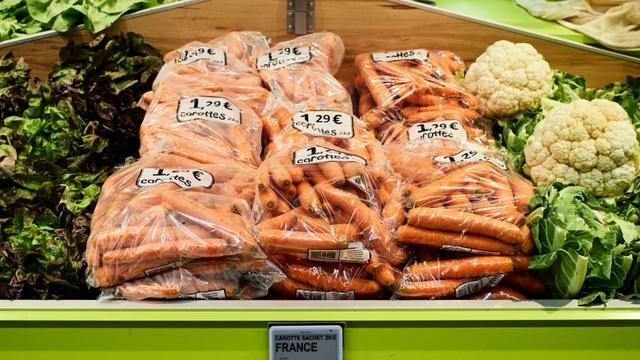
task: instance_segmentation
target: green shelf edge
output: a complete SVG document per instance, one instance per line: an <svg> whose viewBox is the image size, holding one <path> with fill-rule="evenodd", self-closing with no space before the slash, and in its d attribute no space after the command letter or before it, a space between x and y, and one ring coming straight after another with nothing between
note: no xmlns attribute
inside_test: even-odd
<svg viewBox="0 0 640 360"><path fill-rule="evenodd" d="M554 322L593 321L640 322L640 307L639 303L613 302L606 306L588 307L579 307L576 302L533 301L517 303L506 301L395 301L320 302L310 301L255 301L190 301L159 303L142 303L128 302L110 303L91 301L0 301L0 328L3 322L269 322L334 322L338 321L361 322L523 322L533 321Z"/></svg>

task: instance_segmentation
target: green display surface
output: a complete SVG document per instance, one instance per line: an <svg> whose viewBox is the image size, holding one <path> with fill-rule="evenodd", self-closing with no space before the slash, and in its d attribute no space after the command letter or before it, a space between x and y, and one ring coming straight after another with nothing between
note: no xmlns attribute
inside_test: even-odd
<svg viewBox="0 0 640 360"><path fill-rule="evenodd" d="M445 359L525 359L558 358L595 359L624 357L633 358L640 355L640 305L615 302L606 307L581 308L572 303L551 302L541 303L528 302L424 301L301 302L297 301L127 303L67 302L16 302L0 301L0 359L121 359L134 357L138 359L173 359L179 356L193 355L219 359L228 356L238 359L267 359L267 326L274 322L340 322L345 324L345 359L420 359L433 356Z"/></svg>
<svg viewBox="0 0 640 360"><path fill-rule="evenodd" d="M516 32L570 46L634 62L640 62L640 52L619 52L603 47L590 37L565 27L554 21L549 21L534 17L512 0L484 0L480 1L458 0L436 0L436 6L425 4L417 0L391 0L393 2L459 17L468 20Z"/></svg>

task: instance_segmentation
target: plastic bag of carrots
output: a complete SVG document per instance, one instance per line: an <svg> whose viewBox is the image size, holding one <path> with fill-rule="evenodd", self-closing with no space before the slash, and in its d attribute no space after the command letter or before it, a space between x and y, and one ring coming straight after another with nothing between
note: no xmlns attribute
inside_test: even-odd
<svg viewBox="0 0 640 360"><path fill-rule="evenodd" d="M264 52L269 46L269 41L265 36L257 32L232 32L207 42L193 41L164 55L164 63L154 82L154 90L165 80L166 76L172 73L190 74L212 72L223 72L231 70L238 72L256 73L255 64L258 54Z"/></svg>
<svg viewBox="0 0 640 360"><path fill-rule="evenodd" d="M127 282L105 290L101 293L101 299L123 299L132 300L155 299L182 299L205 300L230 299L253 299L266 296L271 285L285 278L284 274L269 260L245 258L235 256L222 259L200 259L189 262L176 269L151 276Z"/></svg>
<svg viewBox="0 0 640 360"><path fill-rule="evenodd" d="M265 36L257 32L232 32L207 42L193 41L165 54L164 59L165 63L160 70L153 84L153 90L157 89L160 84L166 80L167 76L174 73L185 74L192 74L212 72L223 73L251 73L256 74L255 65L257 54L265 51L269 46L269 41ZM149 91L143 95L139 105L146 110L153 96L153 91Z"/></svg>
<svg viewBox="0 0 640 360"><path fill-rule="evenodd" d="M260 163L262 121L256 113L261 111L269 96L268 91L260 86L259 78L254 75L239 73L233 75L213 73L187 74L169 74L156 91L140 128L141 142L140 154L167 152L204 163L211 157L221 156L256 165Z"/></svg>
<svg viewBox="0 0 640 360"><path fill-rule="evenodd" d="M327 32L311 34L299 37L289 41L281 42L264 52L257 58L256 67L267 87L282 101L287 101L293 104L310 104L314 99L323 98L329 105L330 109L339 108L351 111L352 107L350 94L346 90L333 76L337 71L342 61L344 54L344 46L340 37L332 33Z"/></svg>
<svg viewBox="0 0 640 360"><path fill-rule="evenodd" d="M402 283L396 289L394 296L404 298L428 298L465 297L485 287L496 286L505 274L528 269L528 253L533 250L533 243L529 229L525 224L525 216L533 191L532 185L518 174L509 170L497 151L472 143L435 142L387 145L389 160L404 182L393 194L383 213L386 223L396 227L396 235L399 242L419 247L426 247L439 250L435 255L427 256L427 260L410 263L405 269Z"/></svg>
<svg viewBox="0 0 640 360"><path fill-rule="evenodd" d="M355 84L359 94L358 113L364 121L376 130L379 139L386 143L391 142L400 142L436 136L445 136L456 139L477 139L486 136L483 132L474 128L474 121L479 116L476 110L478 101L459 84L455 73L465 70L464 62L456 55L447 51L429 51L425 49L413 49L400 51L367 53L358 55L355 60L357 74Z"/></svg>
<svg viewBox="0 0 640 360"><path fill-rule="evenodd" d="M221 258L236 255L259 257L263 255L257 246L253 231L254 223L251 206L255 192L256 168L224 157L212 158L210 163L205 164L170 154L161 153L144 157L135 163L123 167L107 179L93 214L86 255L89 271L88 282L94 286L108 287L133 279L149 276L179 267L197 258Z"/></svg>
<svg viewBox="0 0 640 360"><path fill-rule="evenodd" d="M397 245L389 230L385 226L380 215L381 208L376 187L380 183L368 168L366 159L336 146L321 138L314 138L306 145L272 155L263 162L258 170L257 195L254 210L259 220L255 230L261 248L277 262L292 280L305 283L307 287L322 291L354 292L354 297L369 297L382 292L382 289L371 292L348 288L353 280L369 275L382 286L393 286L397 280L397 274L391 265L400 265L407 257L405 250ZM304 266L306 276L291 275L292 269L302 270ZM337 288L335 280L322 280L326 276L339 279L344 285ZM293 294L282 287L276 287L276 291ZM316 274L318 278L310 279L311 274Z"/></svg>

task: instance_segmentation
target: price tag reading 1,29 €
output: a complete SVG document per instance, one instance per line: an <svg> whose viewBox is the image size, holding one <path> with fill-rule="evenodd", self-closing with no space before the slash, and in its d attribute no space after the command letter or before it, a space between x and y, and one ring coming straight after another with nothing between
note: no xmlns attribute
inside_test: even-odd
<svg viewBox="0 0 640 360"><path fill-rule="evenodd" d="M181 98L179 102L177 113L177 122L184 122L198 120L204 120L228 123L235 125L241 124L241 111L237 106L225 98L214 96L194 96L196 97Z"/></svg>
<svg viewBox="0 0 640 360"><path fill-rule="evenodd" d="M221 65L226 65L226 54L222 49L209 46L201 46L185 50L179 51L179 57L175 59L176 64L184 65L200 60L204 60L212 64Z"/></svg>
<svg viewBox="0 0 640 360"><path fill-rule="evenodd" d="M310 47L284 47L258 57L256 63L257 70L276 70L298 63L303 63L309 61L311 58Z"/></svg>
<svg viewBox="0 0 640 360"><path fill-rule="evenodd" d="M450 156L434 156L433 160L440 163L462 163L469 162L486 161L494 165L503 170L507 170L506 164L502 161L492 157L485 155L477 150L466 149L454 155Z"/></svg>
<svg viewBox="0 0 640 360"><path fill-rule="evenodd" d="M306 111L296 113L293 117L293 127L302 132L314 136L318 136L338 138L350 138L354 136L354 132L353 117L347 113L337 111L321 110L315 111Z"/></svg>
<svg viewBox="0 0 640 360"><path fill-rule="evenodd" d="M339 325L310 325L274 325L269 328L269 360L343 360L343 328Z"/></svg>
<svg viewBox="0 0 640 360"><path fill-rule="evenodd" d="M461 123L456 120L445 120L441 121L423 122L412 125L408 130L408 135L409 141L426 141L443 139L445 140L466 141L468 137L466 131Z"/></svg>

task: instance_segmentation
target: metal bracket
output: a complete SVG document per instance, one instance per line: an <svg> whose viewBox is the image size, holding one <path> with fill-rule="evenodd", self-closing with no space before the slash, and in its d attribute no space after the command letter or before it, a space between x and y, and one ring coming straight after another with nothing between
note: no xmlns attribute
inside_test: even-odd
<svg viewBox="0 0 640 360"><path fill-rule="evenodd" d="M313 32L315 23L314 11L315 7L315 0L287 0L287 32L301 35Z"/></svg>

